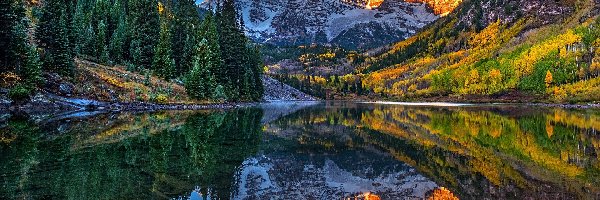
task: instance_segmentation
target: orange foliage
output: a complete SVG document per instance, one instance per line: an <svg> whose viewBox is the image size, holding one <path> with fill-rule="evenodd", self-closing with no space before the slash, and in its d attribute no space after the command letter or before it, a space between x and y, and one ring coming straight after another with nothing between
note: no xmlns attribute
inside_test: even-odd
<svg viewBox="0 0 600 200"><path fill-rule="evenodd" d="M426 199L431 200L458 200L459 198L454 195L451 191L443 187L439 187L439 188L434 189L430 196Z"/></svg>

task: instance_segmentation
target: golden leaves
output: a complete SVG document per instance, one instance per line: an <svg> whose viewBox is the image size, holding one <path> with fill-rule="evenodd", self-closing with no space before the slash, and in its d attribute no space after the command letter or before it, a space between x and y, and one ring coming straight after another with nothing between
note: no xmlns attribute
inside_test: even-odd
<svg viewBox="0 0 600 200"><path fill-rule="evenodd" d="M569 29L564 33L533 46L527 51L523 52L517 60L515 60L514 64L516 68L517 77L520 77L531 74L533 71L535 63L551 53L551 51L563 48L568 45L576 43L581 41L581 36L575 34L573 30Z"/></svg>
<svg viewBox="0 0 600 200"><path fill-rule="evenodd" d="M548 87L553 83L553 76L551 72L550 71L549 69L546 73L544 81L547 88Z"/></svg>
<svg viewBox="0 0 600 200"><path fill-rule="evenodd" d="M427 199L428 200L459 200L459 198L454 195L451 191L443 187L439 187L439 188L434 189L432 193Z"/></svg>

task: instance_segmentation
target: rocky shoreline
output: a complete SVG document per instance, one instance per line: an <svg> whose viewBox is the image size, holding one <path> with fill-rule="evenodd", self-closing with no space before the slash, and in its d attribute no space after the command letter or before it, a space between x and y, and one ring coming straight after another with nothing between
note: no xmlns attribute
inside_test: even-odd
<svg viewBox="0 0 600 200"><path fill-rule="evenodd" d="M75 112L92 112L96 111L111 112L128 112L145 111L150 112L154 111L175 110L195 110L218 109L229 109L252 106L258 103L227 103L205 104L158 104L142 102L102 102L89 100L73 99L66 100L51 98L42 101L36 100L30 102L23 105L13 105L5 102L0 105L0 113L23 114L28 115L62 113ZM81 103L76 102L82 101Z"/></svg>
<svg viewBox="0 0 600 200"><path fill-rule="evenodd" d="M218 109L231 109L256 105L262 102L237 102L225 103L201 104L195 104L175 103L161 104L145 102L107 102L91 99L69 97L71 92L62 93L45 91L40 92L33 96L27 103L20 105L15 105L7 98L8 90L0 88L0 114L14 114L26 116L33 115L42 115L78 112L92 112L96 111L111 112L134 112L143 111L148 112L166 110L195 110ZM265 92L263 102L282 101L288 102L309 101L318 101L318 99L304 93L267 76L263 76L263 81Z"/></svg>

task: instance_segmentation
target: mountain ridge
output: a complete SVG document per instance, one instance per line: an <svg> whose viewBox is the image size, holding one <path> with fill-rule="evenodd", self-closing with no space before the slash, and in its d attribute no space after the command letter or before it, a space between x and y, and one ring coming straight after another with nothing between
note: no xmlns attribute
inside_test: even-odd
<svg viewBox="0 0 600 200"><path fill-rule="evenodd" d="M334 99L351 99L361 97L370 99L411 100L475 101L480 102L528 102L535 101L563 103L568 102L594 102L600 100L600 12L599 0L464 0L449 14L426 26L413 36L402 41L366 51L357 55L350 53L345 56L337 56L338 60L328 63L343 63L334 68L354 69L349 73L315 73L313 69L324 68L301 62L306 56L302 55L298 60L300 66L304 65L305 73L297 72L281 77L303 88L307 92L323 98ZM327 54L315 54L316 59ZM285 65L278 65L279 68L286 69Z"/></svg>
<svg viewBox="0 0 600 200"><path fill-rule="evenodd" d="M274 44L280 46L295 46L315 43L339 46L350 49L368 49L403 40L411 36L430 23L440 18L425 4L418 2L407 2L400 0L373 1L357 0L291 0L287 1L275 0L260 1L256 0L236 0L236 6L244 21L247 35L257 42L261 43ZM208 8L216 3L210 0L200 3L201 7Z"/></svg>

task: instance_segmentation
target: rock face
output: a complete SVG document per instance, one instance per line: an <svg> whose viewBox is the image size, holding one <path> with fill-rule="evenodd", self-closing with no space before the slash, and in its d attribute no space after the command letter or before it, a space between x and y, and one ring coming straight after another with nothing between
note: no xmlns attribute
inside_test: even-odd
<svg viewBox="0 0 600 200"><path fill-rule="evenodd" d="M264 101L313 101L317 100L317 99L298 90L292 87L274 79L263 75L263 83L265 90L263 98Z"/></svg>
<svg viewBox="0 0 600 200"><path fill-rule="evenodd" d="M301 45L314 43L331 44L353 49L375 47L399 41L411 36L423 27L438 18L424 3L411 3L400 0L262 0L236 0L236 5L244 20L247 35L258 42L279 45ZM201 7L208 8L212 0L206 0L201 3Z"/></svg>
<svg viewBox="0 0 600 200"><path fill-rule="evenodd" d="M484 27L499 20L504 24L508 24L516 22L522 19L527 19L533 22L529 27L534 27L558 22L574 12L575 4L567 1L543 0L480 0L478 1L463 1L454 13L457 15L447 17L448 21L453 20L457 20L459 25L465 27L470 27L475 26Z"/></svg>

